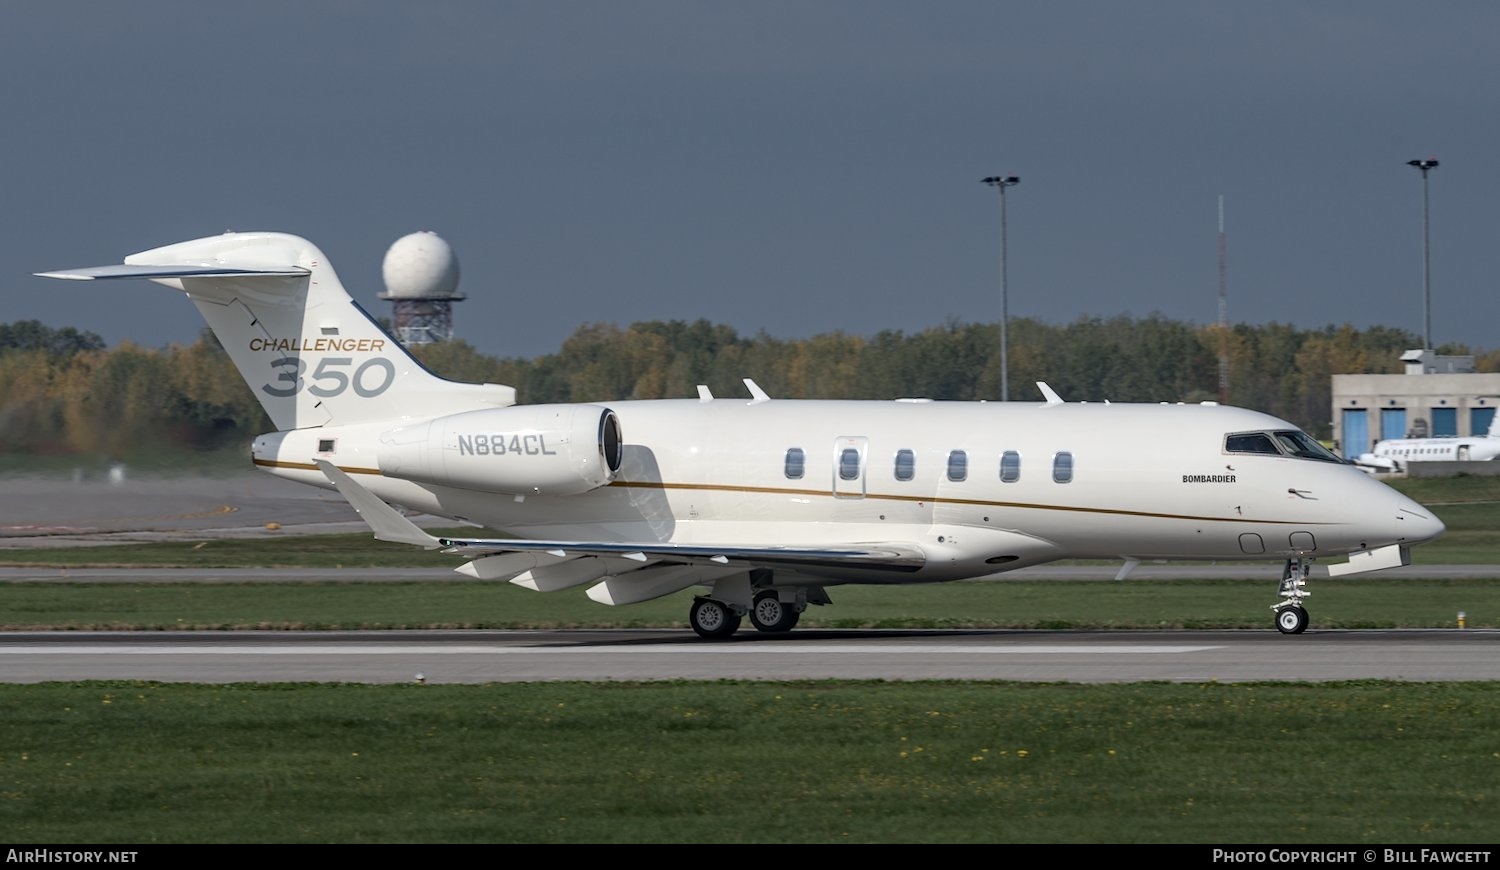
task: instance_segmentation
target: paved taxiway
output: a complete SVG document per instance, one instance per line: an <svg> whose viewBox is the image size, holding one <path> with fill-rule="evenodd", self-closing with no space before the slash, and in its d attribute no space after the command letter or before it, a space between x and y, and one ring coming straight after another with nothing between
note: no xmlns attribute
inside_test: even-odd
<svg viewBox="0 0 1500 870"><path fill-rule="evenodd" d="M96 679L218 683L249 681L392 683L474 683L572 680L576 681L866 679L900 681L934 679L1052 681L1090 683L1149 681L1189 682L1314 681L1381 679L1408 681L1500 680L1500 630L1313 631L1290 637L1271 631L1110 632L998 631L801 631L774 637L745 632L728 642L704 642L686 630L377 632L57 633L8 633L0 636L0 683Z"/></svg>

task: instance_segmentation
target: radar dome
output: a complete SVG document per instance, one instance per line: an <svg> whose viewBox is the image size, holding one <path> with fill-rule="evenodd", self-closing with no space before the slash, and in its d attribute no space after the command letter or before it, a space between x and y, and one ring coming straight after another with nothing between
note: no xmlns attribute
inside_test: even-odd
<svg viewBox="0 0 1500 870"><path fill-rule="evenodd" d="M459 264L449 244L430 230L410 234L399 239L389 248L383 263L383 277L387 290L380 298L397 299L453 298L459 278Z"/></svg>

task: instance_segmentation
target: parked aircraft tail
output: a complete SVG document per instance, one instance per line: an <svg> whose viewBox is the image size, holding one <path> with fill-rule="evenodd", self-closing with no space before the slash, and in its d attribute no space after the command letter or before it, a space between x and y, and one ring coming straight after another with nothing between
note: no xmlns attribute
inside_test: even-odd
<svg viewBox="0 0 1500 870"><path fill-rule="evenodd" d="M445 380L427 370L348 295L322 251L306 240L286 233L231 233L188 241L129 255L121 265L37 273L41 276L79 280L145 278L182 291L193 301L279 430L415 418L515 404L515 389L497 384L467 384Z"/></svg>

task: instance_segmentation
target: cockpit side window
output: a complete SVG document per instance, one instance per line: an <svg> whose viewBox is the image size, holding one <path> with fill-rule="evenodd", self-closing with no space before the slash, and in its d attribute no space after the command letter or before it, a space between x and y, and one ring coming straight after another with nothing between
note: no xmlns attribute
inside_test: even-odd
<svg viewBox="0 0 1500 870"><path fill-rule="evenodd" d="M1295 457L1340 463L1344 462L1320 443L1305 432L1298 430L1280 430L1273 433L1285 452Z"/></svg>
<svg viewBox="0 0 1500 870"><path fill-rule="evenodd" d="M1345 462L1302 430L1278 430L1273 432L1232 433L1226 436L1225 451L1229 453L1283 455L1300 458L1339 463Z"/></svg>
<svg viewBox="0 0 1500 870"><path fill-rule="evenodd" d="M1236 433L1226 436L1225 451L1231 453L1248 453L1277 455L1281 453L1268 433L1261 432Z"/></svg>

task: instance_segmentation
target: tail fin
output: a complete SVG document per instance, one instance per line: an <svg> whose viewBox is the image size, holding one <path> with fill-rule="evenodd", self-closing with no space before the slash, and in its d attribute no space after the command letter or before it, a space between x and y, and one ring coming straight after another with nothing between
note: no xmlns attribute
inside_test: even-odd
<svg viewBox="0 0 1500 870"><path fill-rule="evenodd" d="M301 237L277 233L228 233L153 249L125 257L125 265L39 273L46 277L81 279L146 278L184 292L193 301L279 430L425 417L515 404L515 390L503 385L457 383L440 378L423 367L349 296L320 250Z"/></svg>

